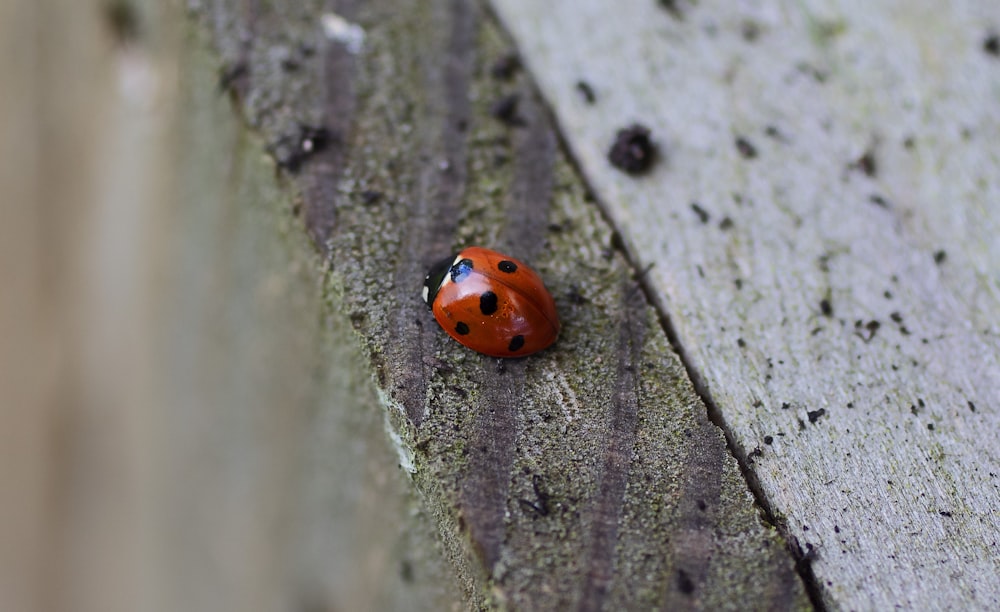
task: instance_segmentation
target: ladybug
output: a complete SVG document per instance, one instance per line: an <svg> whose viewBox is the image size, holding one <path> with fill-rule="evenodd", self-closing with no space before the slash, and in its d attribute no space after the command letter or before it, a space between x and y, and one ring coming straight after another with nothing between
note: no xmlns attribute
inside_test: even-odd
<svg viewBox="0 0 1000 612"><path fill-rule="evenodd" d="M495 357L520 357L545 349L556 340L560 327L554 302L538 274L521 261L492 250L480 247L469 247L433 265L424 280L423 298L444 330L461 344L476 351Z"/></svg>

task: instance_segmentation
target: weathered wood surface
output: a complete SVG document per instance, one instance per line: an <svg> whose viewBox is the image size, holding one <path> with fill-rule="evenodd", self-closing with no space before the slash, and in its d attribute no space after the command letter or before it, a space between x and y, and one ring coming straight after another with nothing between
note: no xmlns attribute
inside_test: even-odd
<svg viewBox="0 0 1000 612"><path fill-rule="evenodd" d="M264 151L265 144L248 129L219 86L219 61L206 36L168 2L27 1L0 4L0 184L0 491L0 610L98 612L202 610L447 610L462 600L433 526L397 464L374 388L348 317L325 300L324 267L293 214L294 199Z"/></svg>
<svg viewBox="0 0 1000 612"><path fill-rule="evenodd" d="M671 323L684 356L773 513L810 557L824 605L847 609L996 609L1000 604L1000 245L1000 5L992 2L843 2L834 7L819 2L641 2L493 0L562 128L566 141L639 266L654 265L645 277L654 300ZM663 155L649 175L636 180L612 169L604 157L617 129L635 120L650 127ZM589 104L576 87L587 82L597 98Z"/></svg>
<svg viewBox="0 0 1000 612"><path fill-rule="evenodd" d="M179 25L168 2L25 2L3 4L2 185L2 392L4 445L0 608L16 610L360 609L708 607L804 607L806 592L778 533L762 520L719 430L711 424L608 227L565 158L523 71L510 80L493 79L489 67L511 48L476 2L338 3L190 2L198 26ZM467 352L438 331L418 296L425 265L469 241L497 245L533 261L550 281L564 318L565 332L557 347L530 360L500 362ZM490 115L495 100L519 92L516 126ZM347 39L332 11L363 28L364 40Z"/></svg>
<svg viewBox="0 0 1000 612"><path fill-rule="evenodd" d="M0 94L2 232L2 351L4 442L0 608L113 609L798 608L814 603L833 608L991 608L997 606L998 211L998 75L996 7L971 3L844 6L838 14L807 3L732 5L680 2L634 4L493 2L530 71L495 78L490 69L513 48L481 3L460 0L420 2L189 2L196 25L175 25L165 4L82 2L3 4L3 67L18 78ZM498 246L535 263L555 294L566 328L557 346L529 360L501 362L467 352L439 331L418 297L426 264L469 242ZM615 129L636 119L651 126L664 154L648 175L631 179L609 168L604 157ZM547 112L533 95L534 76L583 174L566 159ZM767 511L759 513L722 432ZM494 105L509 94L520 96L510 116ZM669 326L686 364L672 352L663 326ZM578 80L591 84L594 104L581 99ZM592 186L614 232L583 184Z"/></svg>
<svg viewBox="0 0 1000 612"><path fill-rule="evenodd" d="M221 53L225 81L248 123L260 131L301 197L299 212L308 232L328 262L331 307L347 313L359 335L405 469L434 523L469 607L617 609L654 606L795 608L807 604L804 587L777 532L762 520L720 430L710 422L666 336L600 214L558 146L557 138L523 71L507 79L493 77L491 67L511 49L478 2L204 3L195 11ZM419 289L427 266L462 244L489 244L531 261L550 284L563 318L564 332L556 348L526 360L500 361L471 353L441 333L420 300ZM511 93L519 96L512 122L496 118L493 104Z"/></svg>

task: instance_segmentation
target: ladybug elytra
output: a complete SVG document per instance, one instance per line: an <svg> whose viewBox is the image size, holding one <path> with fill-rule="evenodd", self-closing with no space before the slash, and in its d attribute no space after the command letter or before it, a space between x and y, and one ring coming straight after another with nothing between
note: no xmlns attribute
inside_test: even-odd
<svg viewBox="0 0 1000 612"><path fill-rule="evenodd" d="M542 350L554 342L559 332L559 321L554 302L539 276L523 262L486 248L468 247L456 254L440 261L431 268L424 282L423 298L444 330L460 343L474 350L494 357L520 357Z"/></svg>

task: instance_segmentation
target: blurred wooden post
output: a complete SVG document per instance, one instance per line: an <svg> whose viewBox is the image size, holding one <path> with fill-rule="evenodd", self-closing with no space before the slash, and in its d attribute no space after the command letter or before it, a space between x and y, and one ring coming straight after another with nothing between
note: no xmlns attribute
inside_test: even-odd
<svg viewBox="0 0 1000 612"><path fill-rule="evenodd" d="M324 305L325 269L292 215L293 197L279 185L262 143L246 130L218 83L218 63L205 36L172 5L153 2L22 2L0 6L0 75L0 211L0 431L3 460L0 464L0 608L7 610L239 610L334 606L339 609L401 608L403 599L423 608L454 600L454 587L442 578L430 524L416 519L412 529L395 529L420 513L409 500L367 373L361 370L354 335L342 314ZM416 578L423 582L402 592L397 586Z"/></svg>

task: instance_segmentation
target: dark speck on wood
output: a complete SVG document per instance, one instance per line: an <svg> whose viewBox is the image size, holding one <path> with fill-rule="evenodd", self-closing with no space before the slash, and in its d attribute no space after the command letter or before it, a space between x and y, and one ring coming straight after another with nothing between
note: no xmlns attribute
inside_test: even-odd
<svg viewBox="0 0 1000 612"><path fill-rule="evenodd" d="M748 140L744 137L741 136L736 138L735 143L737 150L742 157L746 159L752 159L757 157L758 153L756 147Z"/></svg>
<svg viewBox="0 0 1000 612"><path fill-rule="evenodd" d="M492 106L490 112L493 117L508 125L522 125L524 122L518 114L518 107L519 97L517 93L504 96L495 102Z"/></svg>
<svg viewBox="0 0 1000 612"><path fill-rule="evenodd" d="M511 79L521 66L520 60L517 54L513 53L508 53L497 59L491 67L490 72L493 77L498 79L505 80Z"/></svg>
<svg viewBox="0 0 1000 612"><path fill-rule="evenodd" d="M869 196L869 201L874 204L883 208L889 208L889 204L887 200L882 196L878 194L873 194Z"/></svg>
<svg viewBox="0 0 1000 612"><path fill-rule="evenodd" d="M640 174L649 169L656 155L656 148L651 139L650 129L637 123L618 131L613 144L608 154L608 158L612 165L630 174Z"/></svg>
<svg viewBox="0 0 1000 612"><path fill-rule="evenodd" d="M695 213L698 217L701 223L705 224L710 220L710 216L708 212L703 208L696 202L691 203L691 208Z"/></svg>
<svg viewBox="0 0 1000 612"><path fill-rule="evenodd" d="M833 313L832 305L829 299L825 298L820 301L819 305L822 314L826 317L832 317Z"/></svg>
<svg viewBox="0 0 1000 612"><path fill-rule="evenodd" d="M875 177L877 170L877 165L873 150L868 149L860 157L849 165L849 169L861 171L868 177Z"/></svg>
<svg viewBox="0 0 1000 612"><path fill-rule="evenodd" d="M987 36L983 43L983 49L986 53L995 57L1000 57L1000 36L996 33L992 33Z"/></svg>
<svg viewBox="0 0 1000 612"><path fill-rule="evenodd" d="M583 80L579 80L576 84L576 89L580 94L585 102L588 104L594 104L596 100L596 95L590 84Z"/></svg>

